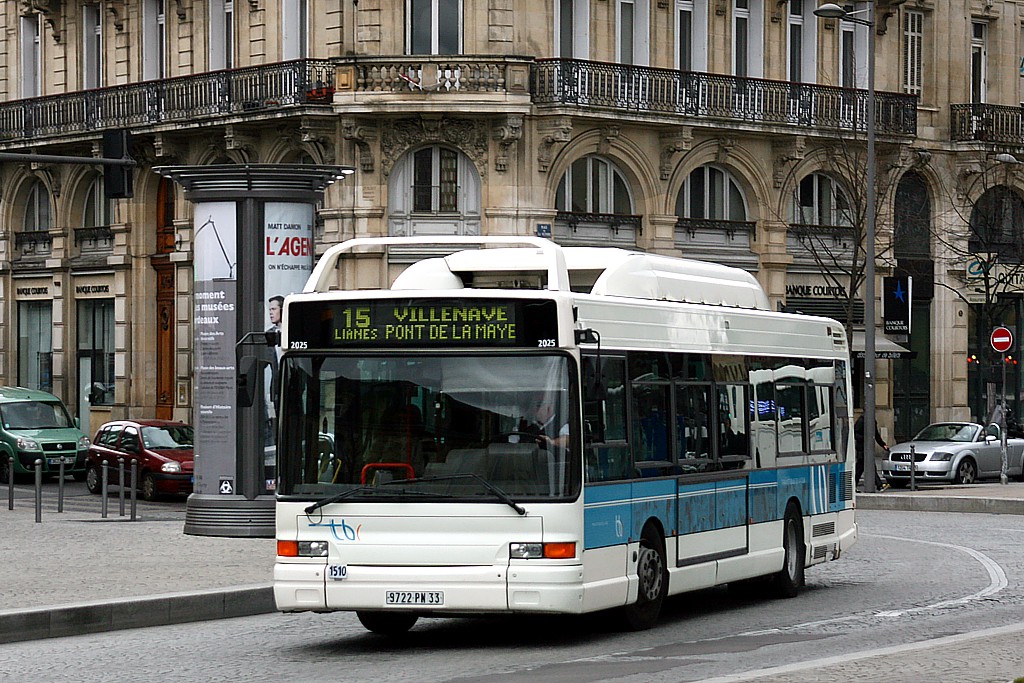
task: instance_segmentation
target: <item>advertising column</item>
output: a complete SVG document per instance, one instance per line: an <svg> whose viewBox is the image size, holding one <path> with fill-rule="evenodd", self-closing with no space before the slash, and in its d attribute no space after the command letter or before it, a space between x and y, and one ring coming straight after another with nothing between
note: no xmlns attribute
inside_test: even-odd
<svg viewBox="0 0 1024 683"><path fill-rule="evenodd" d="M314 213L312 204L293 202L265 202L264 207L264 292L266 299L265 330L279 333L284 297L288 294L301 291L313 268L313 231ZM264 476L266 492L276 491L275 448L276 413L274 400L278 392L278 362L283 350L278 346L268 351L268 363L264 370L264 419L262 427L264 454Z"/></svg>
<svg viewBox="0 0 1024 683"><path fill-rule="evenodd" d="M235 345L237 325L237 211L235 202L204 202L196 204L194 218L194 283L193 287L194 359L193 394L195 398L195 452L202 461L202 467L196 467L194 490L196 494L229 495L236 493L236 429L235 418L236 388Z"/></svg>

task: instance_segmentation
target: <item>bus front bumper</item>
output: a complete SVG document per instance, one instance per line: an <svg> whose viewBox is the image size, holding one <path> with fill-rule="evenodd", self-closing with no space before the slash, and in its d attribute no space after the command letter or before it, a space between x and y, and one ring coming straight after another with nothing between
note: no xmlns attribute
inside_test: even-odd
<svg viewBox="0 0 1024 683"><path fill-rule="evenodd" d="M347 566L346 578L339 580L327 579L327 564L308 562L298 563L278 561L274 569L274 591L277 608L282 612L377 610L414 611L435 614L501 613L506 612L581 613L583 608L583 570L580 564L549 565L529 563L501 566L417 566L411 567ZM412 604L395 602L409 597L422 602Z"/></svg>

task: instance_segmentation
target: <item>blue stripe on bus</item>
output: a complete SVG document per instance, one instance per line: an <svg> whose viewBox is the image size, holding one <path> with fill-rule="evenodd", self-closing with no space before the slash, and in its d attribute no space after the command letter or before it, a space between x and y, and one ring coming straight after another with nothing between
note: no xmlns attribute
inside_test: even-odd
<svg viewBox="0 0 1024 683"><path fill-rule="evenodd" d="M781 520L790 499L797 499L805 516L844 510L850 503L843 499L841 485L847 466L841 462L772 470L738 470L735 477L710 481L691 482L684 479L668 478L586 485L584 497L584 547L588 549L612 546L637 540L647 519L658 519L667 536L681 535Z"/></svg>

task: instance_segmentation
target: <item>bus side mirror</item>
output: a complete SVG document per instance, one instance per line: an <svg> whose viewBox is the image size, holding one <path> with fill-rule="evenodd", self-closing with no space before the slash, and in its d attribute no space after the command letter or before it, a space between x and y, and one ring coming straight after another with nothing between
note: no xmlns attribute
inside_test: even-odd
<svg viewBox="0 0 1024 683"><path fill-rule="evenodd" d="M241 408L251 407L254 403L255 399L257 382L257 374L259 367L259 363L257 358L253 356L242 356L239 361L239 367L236 379L237 399L237 405Z"/></svg>

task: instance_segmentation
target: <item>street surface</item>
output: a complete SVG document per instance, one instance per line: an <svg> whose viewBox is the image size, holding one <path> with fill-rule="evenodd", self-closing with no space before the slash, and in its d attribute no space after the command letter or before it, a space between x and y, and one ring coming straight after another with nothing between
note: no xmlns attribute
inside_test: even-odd
<svg viewBox="0 0 1024 683"><path fill-rule="evenodd" d="M1009 681L1024 674L1024 557L1024 515L860 511L861 541L841 561L808 569L806 589L793 601L742 596L720 588L670 599L658 627L648 632L623 633L608 615L549 618L492 617L467 620L421 620L405 639L391 640L366 633L351 613L271 615L0 645L0 680L37 683L43 681L367 681L558 682L611 681L627 683L766 681L773 683L854 681L933 682Z"/></svg>

